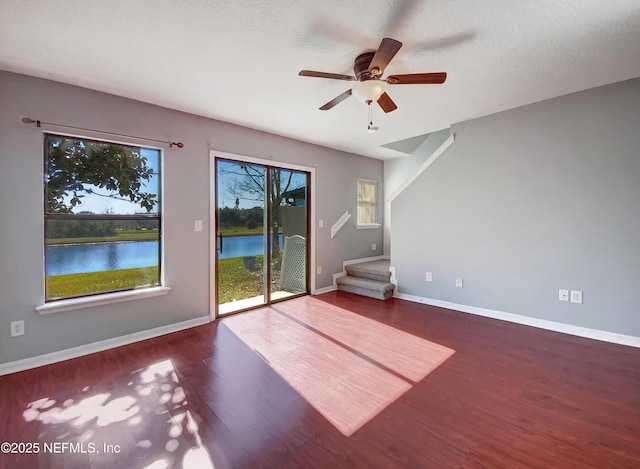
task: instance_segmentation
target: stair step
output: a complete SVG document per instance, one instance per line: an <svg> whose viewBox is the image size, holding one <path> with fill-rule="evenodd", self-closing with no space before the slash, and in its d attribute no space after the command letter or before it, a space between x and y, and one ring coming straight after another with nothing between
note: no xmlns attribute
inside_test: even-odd
<svg viewBox="0 0 640 469"><path fill-rule="evenodd" d="M391 274L389 270L389 260L378 260L376 261L372 261L354 264L346 265L345 268L348 276L374 280L388 283L390 282Z"/></svg>
<svg viewBox="0 0 640 469"><path fill-rule="evenodd" d="M349 276L340 277L336 280L337 286L339 290L379 299L388 299L393 296L394 286L392 283L375 280L359 277L355 277L347 275Z"/></svg>

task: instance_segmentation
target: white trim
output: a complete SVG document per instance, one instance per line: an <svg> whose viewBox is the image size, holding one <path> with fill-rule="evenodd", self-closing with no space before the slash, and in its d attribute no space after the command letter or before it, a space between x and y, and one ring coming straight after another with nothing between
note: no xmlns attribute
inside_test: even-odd
<svg viewBox="0 0 640 469"><path fill-rule="evenodd" d="M128 146L135 146L146 149L160 150L164 150L165 147L135 143L131 141L123 141L102 137L102 135L107 135L110 133L103 133L99 130L79 129L73 129L76 130L81 130L84 132L88 132L88 134L77 134L73 132L69 132L46 130L45 126L68 127L64 125L50 123L48 124L42 123L42 133L74 138L85 139ZM149 139L142 137L127 136L122 135L119 137L131 138L137 140L142 140L148 142L156 140L154 139Z"/></svg>
<svg viewBox="0 0 640 469"><path fill-rule="evenodd" d="M332 240L335 236L351 217L351 215L347 210L333 225L331 229L331 238Z"/></svg>
<svg viewBox="0 0 640 469"><path fill-rule="evenodd" d="M216 278L216 252L217 248L216 223L216 178L215 173L216 169L215 156L212 150L209 151L209 185L210 189L209 208L209 225L208 229L209 245L209 277L208 281L209 293L209 314L211 321L216 320L216 309L217 292L216 287L217 283Z"/></svg>
<svg viewBox="0 0 640 469"><path fill-rule="evenodd" d="M390 265L389 270L391 274L390 281L394 286L394 296L396 296L398 291L398 283L396 275L396 270L395 266Z"/></svg>
<svg viewBox="0 0 640 469"><path fill-rule="evenodd" d="M310 267L309 272L316 272L316 255L315 251L316 229L316 197L315 193L316 181L315 167L299 165L272 159L259 158L219 151L210 147L209 152L210 166L209 170L210 190L210 215L209 228L210 250L209 254L210 260L210 277L209 281L210 289L210 315L212 321L216 319L215 315L217 295L215 289L216 267L215 257L216 241L214 232L216 211L215 202L215 160L217 157L231 160L270 166L274 166L282 168L307 172L310 174L310 186L308 189L311 195L310 200L310 233L311 243L309 247L310 251ZM315 291L316 280L314 275L311 275L309 288L312 293Z"/></svg>
<svg viewBox="0 0 640 469"><path fill-rule="evenodd" d="M210 148L210 158L218 157L242 162L253 163L260 165L265 165L308 172L312 172L316 169L315 167L305 166L273 159L271 157L265 158L254 157L243 155L219 151Z"/></svg>
<svg viewBox="0 0 640 469"><path fill-rule="evenodd" d="M166 295L170 292L171 288L164 286L157 286L159 287L144 288L119 292L108 293L54 301L35 307L36 311L42 315L67 311L121 302Z"/></svg>
<svg viewBox="0 0 640 469"><path fill-rule="evenodd" d="M318 295L331 292L337 290L337 287L333 285L331 285L331 286L319 288L314 291L312 291L312 295Z"/></svg>
<svg viewBox="0 0 640 469"><path fill-rule="evenodd" d="M386 202L391 202L398 196L436 160L455 140L454 134L452 134L418 167L418 168L410 177L387 198Z"/></svg>
<svg viewBox="0 0 640 469"><path fill-rule="evenodd" d="M530 317L512 313L465 305L444 301L416 296L407 294L399 293L396 298L408 301L430 305L457 311L510 322L539 328L581 337L640 348L640 337L631 336L612 332L594 329L563 323Z"/></svg>
<svg viewBox="0 0 640 469"><path fill-rule="evenodd" d="M160 286L147 288L145 287L127 291L119 292L90 294L82 297L52 301L36 307L35 310L42 315L79 309L158 296L166 295L171 289L165 286L165 242L164 237L165 229L164 196L165 176L165 148L152 145L145 145L128 141L122 141L99 137L102 133L96 130L76 129L89 132L88 136L72 133L52 131L42 128L43 137L49 134L116 144L126 146L133 146L145 149L160 151L160 155L158 163L159 181L159 212L160 222L159 229L160 257L159 261L160 275ZM47 244L43 242L42 260L43 259L42 269L43 279L47 277L44 262ZM141 137L128 136L122 135L124 137L148 141ZM67 126L50 123L45 125L61 127ZM41 220L44 220L44 215L41 211Z"/></svg>
<svg viewBox="0 0 640 469"><path fill-rule="evenodd" d="M134 333L122 336L46 354L6 363L0 365L0 376L33 368L47 365L91 354L152 338L202 325L209 323L209 316L204 316L198 318Z"/></svg>
<svg viewBox="0 0 640 469"><path fill-rule="evenodd" d="M379 198L378 196L379 184L377 180L365 179L360 178L357 182L357 195L356 200L357 216L357 220L356 225L357 229L366 229L369 227L376 227L373 225L381 225L377 223L378 219L379 206L378 202ZM361 204L360 195L362 191L361 186L364 186L368 184L375 186L375 201L370 205L373 205L375 217L375 221L371 223L359 223L361 216Z"/></svg>
<svg viewBox="0 0 640 469"><path fill-rule="evenodd" d="M356 229L360 230L367 229L373 229L380 228L381 226L381 224L377 223L373 224L360 224L356 225Z"/></svg>

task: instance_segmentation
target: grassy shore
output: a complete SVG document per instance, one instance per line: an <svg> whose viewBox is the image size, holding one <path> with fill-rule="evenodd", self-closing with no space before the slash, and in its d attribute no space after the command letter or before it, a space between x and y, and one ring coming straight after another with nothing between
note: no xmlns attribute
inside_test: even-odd
<svg viewBox="0 0 640 469"><path fill-rule="evenodd" d="M263 294L263 280L262 271L254 272L245 269L244 262L242 257L235 257L237 258L220 259L218 273L218 302L221 304L235 300L257 296ZM263 256L255 256L261 260Z"/></svg>
<svg viewBox="0 0 640 469"><path fill-rule="evenodd" d="M221 234L226 237L238 236L257 235L262 235L264 231L263 227L261 226L254 228L250 229L245 227L234 227L224 228L224 227L220 229Z"/></svg>
<svg viewBox="0 0 640 469"><path fill-rule="evenodd" d="M158 267L153 267L115 270L97 272L57 275L48 277L48 298L60 298L125 289L148 285L156 285L158 278ZM219 260L219 303L224 303L243 298L257 296L263 293L263 279L261 271L253 272L245 269L242 257Z"/></svg>
<svg viewBox="0 0 640 469"><path fill-rule="evenodd" d="M158 267L148 267L144 268L125 269L84 273L57 275L48 277L48 298L58 298L67 297L132 288L139 286L152 285L156 285L158 281Z"/></svg>
<svg viewBox="0 0 640 469"><path fill-rule="evenodd" d="M67 244L98 243L133 241L140 241L157 240L158 236L158 232L155 230L132 230L118 231L115 236L93 237L54 238L50 238L46 240L48 245Z"/></svg>
<svg viewBox="0 0 640 469"><path fill-rule="evenodd" d="M109 242L142 241L157 240L158 237L157 230L126 230L124 231L118 231L115 236L93 237L54 238L46 239L47 245L68 244L104 243ZM231 227L229 228L221 228L221 234L225 237L229 237L253 235L263 235L263 227L259 227L250 229L245 227Z"/></svg>
<svg viewBox="0 0 640 469"><path fill-rule="evenodd" d="M115 270L96 272L60 275L48 277L48 298L59 298L77 296L157 284L158 278L157 267ZM263 278L261 272L254 272L246 269L242 257L219 260L218 284L219 288L219 303L225 303L235 300L259 295L263 293ZM50 245L63 244L70 244L157 240L157 230L126 230L117 232L116 236L102 237L64 238L48 239L46 243ZM251 229L244 227L222 228L222 235L228 237L234 236L257 235L264 233L262 227ZM256 256L261 260L263 256Z"/></svg>

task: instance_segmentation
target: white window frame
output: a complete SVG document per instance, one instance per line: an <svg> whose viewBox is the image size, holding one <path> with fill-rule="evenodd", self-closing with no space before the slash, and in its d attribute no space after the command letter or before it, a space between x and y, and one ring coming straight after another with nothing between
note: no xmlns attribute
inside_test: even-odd
<svg viewBox="0 0 640 469"><path fill-rule="evenodd" d="M378 181L366 179L358 179L357 194L357 220L356 229L369 229L378 228L381 226L378 222ZM361 196L366 189L363 188L366 186L371 186L372 184L375 188L373 192L373 201L365 201ZM366 216L363 212L365 208L366 203L367 209L373 216L373 220L362 220Z"/></svg>
<svg viewBox="0 0 640 469"><path fill-rule="evenodd" d="M128 146L147 148L159 151L158 169L160 173L159 182L159 198L161 202L159 208L160 224L159 228L160 232L159 240L160 244L160 274L159 285L155 285L114 292L100 292L77 297L52 300L46 300L43 290L43 305L36 306L35 310L42 315L84 308L165 295L169 293L171 288L165 285L164 222L164 150L158 147L136 143L126 142L102 138L98 136L86 135L79 135L68 133L46 131L43 135L50 134L64 137L94 140ZM43 246L47 248L43 238ZM47 275L43 268L43 275Z"/></svg>

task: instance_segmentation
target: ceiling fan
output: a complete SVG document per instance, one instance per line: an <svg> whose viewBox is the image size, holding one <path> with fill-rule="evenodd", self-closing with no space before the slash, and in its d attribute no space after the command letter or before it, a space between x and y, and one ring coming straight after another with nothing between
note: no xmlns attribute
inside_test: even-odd
<svg viewBox="0 0 640 469"><path fill-rule="evenodd" d="M299 76L325 78L348 81L359 81L352 89L347 90L319 108L321 110L329 110L353 94L359 100L369 105L375 100L386 113L394 111L398 107L385 91L386 85L409 84L441 84L445 82L447 76L445 72L424 73L391 75L385 79L381 79L384 70L402 46L402 42L389 38L384 38L376 51L364 53L355 58L354 71L355 76L306 70L299 71Z"/></svg>

